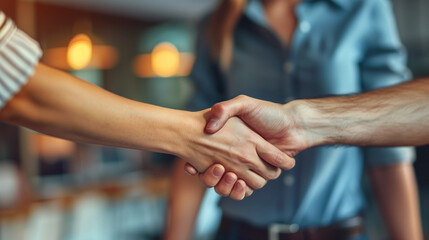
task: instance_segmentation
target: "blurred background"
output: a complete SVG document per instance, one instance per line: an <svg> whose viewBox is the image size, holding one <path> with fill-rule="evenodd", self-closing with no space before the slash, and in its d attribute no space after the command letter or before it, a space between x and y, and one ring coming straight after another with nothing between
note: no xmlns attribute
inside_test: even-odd
<svg viewBox="0 0 429 240"><path fill-rule="evenodd" d="M79 144L46 136L24 129L0 124L0 239L66 240L151 239L160 239L164 223L170 174L173 157L168 155L139 151ZM40 43L44 53L42 61L46 64L63 70L124 97L171 108L183 108L194 89L187 77L193 65L194 57L195 26L198 21L216 5L216 0L62 0L0 0L0 9L15 21L17 25ZM408 64L415 77L429 76L429 13L429 0L393 0L400 36L408 51ZM420 192L420 201L425 234L429 233L429 146L418 147L415 166ZM197 224L196 239L209 239L217 226L220 215L215 203L218 197L210 191L204 201ZM376 211L369 196L370 207L366 215L371 239L383 239L385 234Z"/></svg>

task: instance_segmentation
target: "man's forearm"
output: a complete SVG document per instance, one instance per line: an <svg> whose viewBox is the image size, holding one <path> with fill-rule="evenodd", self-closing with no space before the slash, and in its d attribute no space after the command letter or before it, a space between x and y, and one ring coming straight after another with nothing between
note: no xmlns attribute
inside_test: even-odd
<svg viewBox="0 0 429 240"><path fill-rule="evenodd" d="M295 121L298 126L304 129L307 136L311 141L312 145L339 144L370 146L420 145L429 143L429 79L421 79L393 87L377 90L354 96L304 100L299 100L285 105L286 111L296 113Z"/></svg>

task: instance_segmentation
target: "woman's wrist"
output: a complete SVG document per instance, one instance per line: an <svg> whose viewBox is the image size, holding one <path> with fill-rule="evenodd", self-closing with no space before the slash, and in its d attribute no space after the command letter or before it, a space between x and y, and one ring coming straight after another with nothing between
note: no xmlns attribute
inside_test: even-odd
<svg viewBox="0 0 429 240"><path fill-rule="evenodd" d="M174 154L187 161L199 171L201 172L214 162L215 157L213 156L217 151L221 151L221 145L224 143L218 142L220 139L215 139L210 135L204 132L204 128L207 120L206 115L209 110L202 110L204 111L192 112L181 111L181 119L182 119L176 130L178 141L176 141L174 149ZM211 162L207 162L207 158L211 160Z"/></svg>
<svg viewBox="0 0 429 240"><path fill-rule="evenodd" d="M163 147L162 151L175 155L191 163L195 167L199 170L208 166L202 166L193 158L193 154L196 150L195 147L199 146L204 143L204 127L206 123L203 111L197 112L180 111L176 111L173 118L169 118L172 120L167 124L170 132L171 136L167 136L163 141ZM197 151L201 151L200 147Z"/></svg>
<svg viewBox="0 0 429 240"><path fill-rule="evenodd" d="M181 111L177 110L166 110L169 112L160 120L159 124L164 125L157 128L164 133L159 134L160 147L159 151L175 155L181 158L188 158L188 150L190 143L199 137L195 134L196 132L197 125L199 125L196 114L192 112ZM204 130L201 128L201 133Z"/></svg>

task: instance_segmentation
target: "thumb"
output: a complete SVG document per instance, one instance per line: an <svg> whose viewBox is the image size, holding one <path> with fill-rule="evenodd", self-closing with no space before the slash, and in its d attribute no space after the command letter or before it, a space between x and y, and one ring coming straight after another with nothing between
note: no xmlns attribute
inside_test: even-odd
<svg viewBox="0 0 429 240"><path fill-rule="evenodd" d="M247 110L246 103L249 102L245 99L250 99L249 97L242 95L234 98L230 100L221 102L216 104L212 106L205 130L208 133L214 133L220 130L224 126L228 119L234 116L238 116Z"/></svg>
<svg viewBox="0 0 429 240"><path fill-rule="evenodd" d="M198 170L190 164L188 163L187 162L184 166L184 169L186 173L192 176L194 176L198 174Z"/></svg>

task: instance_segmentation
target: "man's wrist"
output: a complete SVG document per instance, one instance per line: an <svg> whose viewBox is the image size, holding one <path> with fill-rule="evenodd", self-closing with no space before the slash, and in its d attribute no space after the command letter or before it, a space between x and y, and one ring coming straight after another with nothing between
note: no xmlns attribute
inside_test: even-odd
<svg viewBox="0 0 429 240"><path fill-rule="evenodd" d="M310 147L330 144L334 142L334 136L331 134L334 127L335 128L329 120L318 107L315 103L309 100L302 99L304 100L296 100L288 103L284 105L285 112L287 115L293 122L294 127L299 131L300 131L307 141Z"/></svg>

